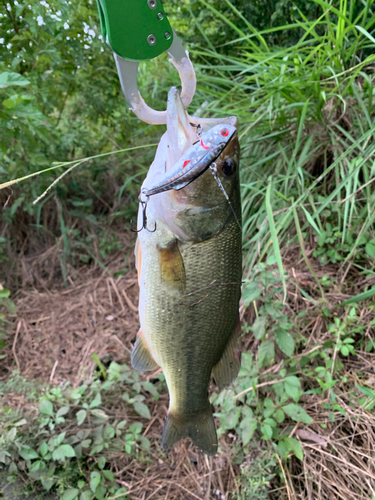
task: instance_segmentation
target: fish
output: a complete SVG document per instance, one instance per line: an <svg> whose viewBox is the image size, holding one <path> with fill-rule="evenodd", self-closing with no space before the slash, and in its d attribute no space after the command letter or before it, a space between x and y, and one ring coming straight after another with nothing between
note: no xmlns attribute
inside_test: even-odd
<svg viewBox="0 0 375 500"><path fill-rule="evenodd" d="M206 454L212 456L216 454L218 446L216 429L208 393L212 376L220 389L230 384L236 377L240 368L240 356L237 350L239 331L239 302L241 294L242 260L241 203L239 176L239 144L236 131L215 160L216 173L228 198L223 193L209 168L183 188L166 190L153 195L147 201L148 221L157 230L138 232L135 252L139 286L139 309L140 327L131 356L132 366L141 372L162 368L169 392L170 402L162 436L162 448L169 451L181 438L188 438ZM199 138L195 124L199 122L204 133L220 124L237 128L237 117L201 120L187 114L177 89L173 87L168 93L167 114L167 129L158 146L155 158L141 189L145 192L162 183L169 171ZM143 224L143 206L141 202L137 225Z"/></svg>

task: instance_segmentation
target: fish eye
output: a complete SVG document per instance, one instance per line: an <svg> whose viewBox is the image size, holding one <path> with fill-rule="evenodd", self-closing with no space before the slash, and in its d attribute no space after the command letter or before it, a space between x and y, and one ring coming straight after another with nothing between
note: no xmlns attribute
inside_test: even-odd
<svg viewBox="0 0 375 500"><path fill-rule="evenodd" d="M228 129L225 128L221 130L221 134L223 137L227 137L229 134L229 133Z"/></svg>
<svg viewBox="0 0 375 500"><path fill-rule="evenodd" d="M230 176L234 174L236 170L236 168L235 164L231 158L224 160L221 166L222 171L225 176Z"/></svg>

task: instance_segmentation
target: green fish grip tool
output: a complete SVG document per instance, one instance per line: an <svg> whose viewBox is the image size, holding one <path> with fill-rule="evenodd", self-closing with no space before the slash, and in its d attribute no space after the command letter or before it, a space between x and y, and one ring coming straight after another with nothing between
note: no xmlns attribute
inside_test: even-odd
<svg viewBox="0 0 375 500"><path fill-rule="evenodd" d="M113 52L123 92L133 112L142 120L151 124L167 124L166 111L156 111L149 107L143 99L138 89L137 77L139 62L157 57L163 52L167 52L171 57L171 61L179 73L182 85L181 100L186 108L192 101L196 86L196 78L194 69L188 55L177 36L171 27L160 0L97 0L103 37Z"/></svg>

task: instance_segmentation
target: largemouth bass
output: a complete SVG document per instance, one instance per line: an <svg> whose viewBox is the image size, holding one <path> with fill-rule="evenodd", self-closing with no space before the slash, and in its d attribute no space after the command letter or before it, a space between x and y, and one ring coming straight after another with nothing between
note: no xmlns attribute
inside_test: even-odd
<svg viewBox="0 0 375 500"><path fill-rule="evenodd" d="M216 174L229 198L230 205L209 169L182 189L165 191L150 197L147 207L149 224L157 227L156 232L140 231L135 250L140 290L139 310L141 327L132 353L132 365L141 372L161 367L165 375L170 397L170 403L162 438L163 449L169 449L182 438L189 437L205 454L214 455L218 449L217 437L208 392L211 375L220 388L228 384L237 376L240 366L239 357L235 355L242 268L241 230L240 226L241 214L239 175L239 145L236 132L216 160ZM185 151L198 140L196 128L184 108L177 89L172 88L168 95L167 116L167 131L161 139L154 161L142 186L142 191L148 191L164 179L167 171L180 160ZM209 129L219 122L236 127L236 117L225 120L204 121L203 128ZM142 210L140 210L138 223L142 226Z"/></svg>

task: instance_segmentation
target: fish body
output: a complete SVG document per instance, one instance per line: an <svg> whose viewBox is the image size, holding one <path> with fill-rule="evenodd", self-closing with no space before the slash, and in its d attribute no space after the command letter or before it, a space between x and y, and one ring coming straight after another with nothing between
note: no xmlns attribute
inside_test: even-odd
<svg viewBox="0 0 375 500"><path fill-rule="evenodd" d="M235 356L235 350L242 268L241 231L238 223L241 219L239 175L239 144L235 133L216 161L218 174L232 204L234 214L209 169L183 189L166 191L151 197L147 207L150 224L157 224L156 232L140 231L136 246L136 260L140 290L139 310L141 327L132 354L132 365L140 371L151 370L159 366L163 369L170 396L170 405L163 432L162 445L167 450L183 437L189 437L205 454L214 455L217 449L217 436L208 394L211 375L220 388L228 384L237 376L240 365L239 358ZM167 131L160 143L142 190L147 190L158 184L169 170L197 139L195 129L191 125L176 89L171 89L168 97L167 118ZM235 118L230 118L227 125L235 126Z"/></svg>

